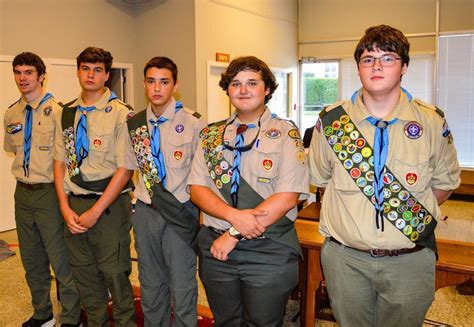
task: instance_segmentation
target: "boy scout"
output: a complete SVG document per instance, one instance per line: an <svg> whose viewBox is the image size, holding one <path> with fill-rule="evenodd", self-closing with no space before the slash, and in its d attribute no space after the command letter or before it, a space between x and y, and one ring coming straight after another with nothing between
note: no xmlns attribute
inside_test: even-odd
<svg viewBox="0 0 474 327"><path fill-rule="evenodd" d="M63 236L64 225L59 208L53 182L53 153L54 125L53 116L60 114L61 109L50 93L46 93L41 89L47 69L41 58L34 53L24 52L15 57L12 64L16 84L21 94L21 98L10 106L4 117L4 125L5 131L4 150L15 155L11 171L17 180L15 195L15 216L22 262L26 272L25 276L31 293L34 310L33 316L21 326L54 326L55 322L53 315L50 294L51 282L50 263L58 281L62 310L60 319L63 326L74 326L79 323L80 306L78 296L69 267L69 260Z"/></svg>
<svg viewBox="0 0 474 327"><path fill-rule="evenodd" d="M62 114L56 120L56 135L54 157L55 184L59 199L61 211L67 226L65 237L70 256L71 267L78 289L82 305L87 313L88 323L93 326L103 326L108 324L107 305L110 290L113 303L113 314L116 326L134 326L135 312L131 285L128 277L131 271L130 254L130 221L131 209L130 198L127 192L130 188L128 184L134 168L132 162L126 162L124 149L128 140L126 122L129 109L114 93L104 86L108 78L113 58L109 52L99 48L88 47L77 58L77 74L82 91L79 97L64 106Z"/></svg>
<svg viewBox="0 0 474 327"><path fill-rule="evenodd" d="M218 84L226 91L236 111L229 119L211 124L200 132L201 146L194 159L188 182L192 199L204 212L204 226L197 237L201 253L199 271L217 326L282 326L284 309L289 295L298 281L298 261L300 250L294 227L297 201L301 194L307 196L309 182L305 154L297 128L291 123L274 116L265 105L270 99L277 86L274 76L266 64L256 57L241 57L232 61Z"/></svg>
<svg viewBox="0 0 474 327"><path fill-rule="evenodd" d="M185 191L186 181L197 145L199 132L205 125L198 114L184 107L181 102L175 101L172 96L178 88L177 76L178 72L176 64L170 59L165 57L154 57L144 67L144 85L149 104L147 108L136 115L127 122L132 146L128 153L132 158L140 172L135 194L137 201L133 222L138 260L139 275L142 303L146 326L171 326L171 308L172 306L175 326L197 326L197 294L195 241L199 224L199 210L189 201L189 194Z"/></svg>
<svg viewBox="0 0 474 327"><path fill-rule="evenodd" d="M319 187L326 188L321 214L320 231L327 238L322 250L321 259L333 310L337 321L343 326L421 326L425 315L434 297L435 245L434 230L440 214L440 206L460 183L460 172L451 134L442 111L411 96L400 84L409 64L409 44L402 32L389 26L381 25L367 29L354 53L362 86L349 101L341 101L323 111L316 126L310 150L310 162L312 181Z"/></svg>

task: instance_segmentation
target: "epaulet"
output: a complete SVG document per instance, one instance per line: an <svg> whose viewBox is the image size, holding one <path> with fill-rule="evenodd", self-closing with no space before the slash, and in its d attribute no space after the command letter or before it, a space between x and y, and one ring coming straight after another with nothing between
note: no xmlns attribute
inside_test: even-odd
<svg viewBox="0 0 474 327"><path fill-rule="evenodd" d="M73 104L73 103L77 101L77 97L76 99L74 99L62 105L63 108L68 107Z"/></svg>
<svg viewBox="0 0 474 327"><path fill-rule="evenodd" d="M8 106L8 110L9 109L20 101L22 99L19 99L15 101L15 102Z"/></svg>
<svg viewBox="0 0 474 327"><path fill-rule="evenodd" d="M298 129L298 127L295 122L290 119L286 119L278 117L275 117L285 122L290 125L291 125L292 128L294 128Z"/></svg>
<svg viewBox="0 0 474 327"><path fill-rule="evenodd" d="M340 100L328 106L324 107L324 109L320 112L319 116L321 119L330 111L342 105L346 101L342 100Z"/></svg>
<svg viewBox="0 0 474 327"><path fill-rule="evenodd" d="M432 104L425 102L417 98L413 100L416 103L420 106L428 108L435 111L435 112L443 118L445 117L445 115L443 111Z"/></svg>
<svg viewBox="0 0 474 327"><path fill-rule="evenodd" d="M186 113L191 115L199 119L201 116L201 114L186 107L183 108L183 109Z"/></svg>
<svg viewBox="0 0 474 327"><path fill-rule="evenodd" d="M130 111L134 111L134 108L132 106L117 98L115 99L113 99L117 101L124 106Z"/></svg>

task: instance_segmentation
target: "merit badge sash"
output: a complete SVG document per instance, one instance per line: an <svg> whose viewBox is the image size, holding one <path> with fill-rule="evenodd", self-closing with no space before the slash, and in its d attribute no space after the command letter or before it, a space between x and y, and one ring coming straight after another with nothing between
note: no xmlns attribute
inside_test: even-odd
<svg viewBox="0 0 474 327"><path fill-rule="evenodd" d="M82 188L94 192L103 192L112 178L112 176L103 179L92 181L85 181L80 170L80 169L76 155L76 140L74 124L77 107L68 107L76 101L76 99L64 105L61 120L63 133L62 131L63 140L65 147L65 158L67 170L71 181ZM117 98L117 97L112 91L109 102ZM124 189L133 187L132 181L129 181ZM110 111L112 107L109 106L105 109L106 113Z"/></svg>
<svg viewBox="0 0 474 327"><path fill-rule="evenodd" d="M159 178L158 171L153 159L151 144L151 134L148 129L146 118L146 110L143 110L127 121L129 133L132 145L144 183L152 202L154 210L157 210L179 237L188 244L196 251L197 249L196 244L199 225L199 214L192 213L185 205L195 206L190 202L185 204L180 202L175 196L164 187ZM183 108L181 102L176 102L177 109Z"/></svg>
<svg viewBox="0 0 474 327"><path fill-rule="evenodd" d="M375 207L376 201L372 184L374 180L374 161L373 150L347 114L343 107L340 106L321 114L322 130L330 146L345 169L359 189ZM384 199L383 216L387 220L412 242L431 249L436 252L436 245L434 231L437 223L430 212L406 189L389 168L385 166L383 195Z"/></svg>
<svg viewBox="0 0 474 327"><path fill-rule="evenodd" d="M224 159L223 153L224 149L223 143L223 134L227 120L223 120L209 125L200 132L200 137L202 140L202 149L205 161L208 167L209 175L227 203L232 203L231 196L231 187L232 167L227 160ZM263 235L268 238L289 246L293 248L302 256L301 250L294 226L294 222L285 216L274 224L268 227ZM253 209L264 201L263 197L254 190L241 175L240 177L238 209Z"/></svg>

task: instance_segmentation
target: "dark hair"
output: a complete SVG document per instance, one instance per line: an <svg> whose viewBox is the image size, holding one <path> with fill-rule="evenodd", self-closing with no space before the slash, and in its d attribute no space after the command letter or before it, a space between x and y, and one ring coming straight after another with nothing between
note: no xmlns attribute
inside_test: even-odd
<svg viewBox="0 0 474 327"><path fill-rule="evenodd" d="M398 53L402 60L402 65L405 64L408 66L410 60L409 53L410 44L404 34L399 30L387 25L379 25L370 27L366 30L364 35L360 40L354 52L354 57L357 63L359 63L362 54L365 50L372 51L377 48L383 51Z"/></svg>
<svg viewBox="0 0 474 327"><path fill-rule="evenodd" d="M245 56L243 57L239 57L231 61L231 62L225 72L221 74L221 79L219 85L228 95L228 88L232 80L238 73L242 71L249 70L257 72L260 74L263 81L266 89L269 88L269 94L265 96L265 105L272 97L272 95L278 86L276 79L274 75L269 68L266 63L256 57L252 56Z"/></svg>
<svg viewBox="0 0 474 327"><path fill-rule="evenodd" d="M110 71L113 62L113 58L110 52L98 47L88 47L82 51L76 59L77 63L77 69L79 69L81 63L104 63L106 74Z"/></svg>
<svg viewBox="0 0 474 327"><path fill-rule="evenodd" d="M42 59L37 55L33 53L29 52L23 52L19 54L13 59L12 66L14 70L16 66L26 65L35 67L38 73L38 77L46 73L46 67Z"/></svg>
<svg viewBox="0 0 474 327"><path fill-rule="evenodd" d="M177 66L170 58L166 57L154 57L148 61L144 68L144 77L146 77L146 73L148 69L155 67L156 68L162 69L166 69L170 70L172 74L173 82L176 83L178 74L178 70Z"/></svg>

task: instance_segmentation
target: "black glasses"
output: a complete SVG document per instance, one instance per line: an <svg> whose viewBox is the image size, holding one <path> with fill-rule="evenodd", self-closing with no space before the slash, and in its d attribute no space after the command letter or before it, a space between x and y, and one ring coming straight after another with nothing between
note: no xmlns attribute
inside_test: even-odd
<svg viewBox="0 0 474 327"><path fill-rule="evenodd" d="M401 60L401 58L390 54L389 54L378 57L368 56L367 56L360 59L359 64L364 67L373 67L375 64L376 60L379 60L381 66L384 67L389 67L394 66L397 60Z"/></svg>
<svg viewBox="0 0 474 327"><path fill-rule="evenodd" d="M258 129L255 138L248 144L243 146L237 147L230 146L229 144L223 144L226 150L235 151L244 152L249 151L253 146L258 138L260 132L261 126L261 118L263 114L263 112L259 117L257 125ZM242 133L246 131L248 127L249 126L245 124L241 124L237 129L237 135ZM237 117L236 115L236 117L226 124L222 135L224 136L227 128L228 126L233 124Z"/></svg>

